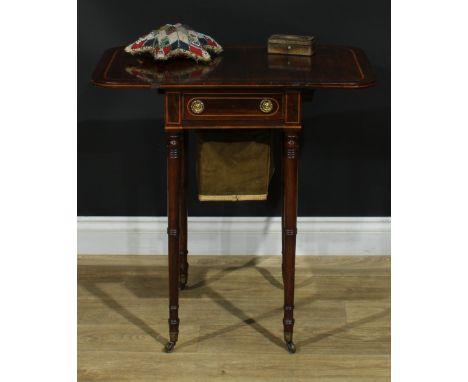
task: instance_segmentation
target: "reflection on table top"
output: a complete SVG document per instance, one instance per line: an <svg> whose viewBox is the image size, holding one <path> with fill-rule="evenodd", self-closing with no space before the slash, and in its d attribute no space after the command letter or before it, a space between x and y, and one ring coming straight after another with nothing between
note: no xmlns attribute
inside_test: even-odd
<svg viewBox="0 0 468 382"><path fill-rule="evenodd" d="M375 81L370 65L364 53L358 48L338 46L317 46L315 54L311 57L284 55L269 55L265 45L226 45L223 53L213 57L213 61L207 64L199 63L183 58L175 59L164 62L157 62L150 58L133 56L123 51L123 47L111 48L104 53L92 77L92 82L98 86L116 88L159 88L163 89L180 88L212 88L221 87L266 88L278 87L299 89L332 88L363 88L373 86Z"/></svg>

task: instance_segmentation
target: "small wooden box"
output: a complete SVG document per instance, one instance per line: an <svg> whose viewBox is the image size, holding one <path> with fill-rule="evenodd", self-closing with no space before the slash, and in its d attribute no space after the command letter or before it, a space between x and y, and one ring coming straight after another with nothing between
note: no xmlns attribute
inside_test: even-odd
<svg viewBox="0 0 468 382"><path fill-rule="evenodd" d="M310 36L287 35L279 34L273 34L268 40L268 54L286 54L290 55L311 56L314 54L315 45L315 41L314 37Z"/></svg>

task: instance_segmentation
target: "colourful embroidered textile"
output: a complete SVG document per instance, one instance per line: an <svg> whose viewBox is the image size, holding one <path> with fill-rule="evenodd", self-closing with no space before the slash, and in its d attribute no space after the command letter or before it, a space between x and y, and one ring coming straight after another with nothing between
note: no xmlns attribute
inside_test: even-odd
<svg viewBox="0 0 468 382"><path fill-rule="evenodd" d="M195 31L184 25L179 23L175 24L167 24L156 30L152 31L126 47L125 51L131 54L151 54L155 60L166 60L170 58L179 56L188 57L197 61L208 62L212 60L209 52L219 54L223 49L212 37Z"/></svg>
<svg viewBox="0 0 468 382"><path fill-rule="evenodd" d="M199 201L234 201L267 200L269 183L274 170L274 164L272 150L272 130L227 130L223 131L213 130L197 130L197 174L199 197Z"/></svg>

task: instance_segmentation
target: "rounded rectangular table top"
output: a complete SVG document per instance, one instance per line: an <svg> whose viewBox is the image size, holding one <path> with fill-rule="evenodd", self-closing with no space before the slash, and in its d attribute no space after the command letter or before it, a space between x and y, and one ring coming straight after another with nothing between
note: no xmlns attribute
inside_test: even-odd
<svg viewBox="0 0 468 382"><path fill-rule="evenodd" d="M92 83L98 86L116 88L157 88L164 89L187 88L218 88L222 87L249 88L269 88L276 87L300 89L333 88L365 88L375 85L375 78L365 54L359 48L327 45L318 45L315 54L310 57L287 55L268 54L265 45L226 45L222 54L213 57L210 63L196 63L195 61L183 58L169 60L165 62L157 62L150 57L134 56L125 52L122 47L111 48L104 53L93 74Z"/></svg>

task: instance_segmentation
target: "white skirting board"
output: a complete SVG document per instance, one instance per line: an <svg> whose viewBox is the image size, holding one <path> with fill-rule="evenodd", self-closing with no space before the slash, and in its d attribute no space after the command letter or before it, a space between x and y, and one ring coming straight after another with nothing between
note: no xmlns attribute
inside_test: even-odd
<svg viewBox="0 0 468 382"><path fill-rule="evenodd" d="M281 255L281 217L188 217L188 247L189 255ZM297 251L297 255L390 255L390 217L298 217ZM112 254L131 255L162 255L167 253L167 217L78 217L78 254L83 255L91 254L96 255Z"/></svg>

